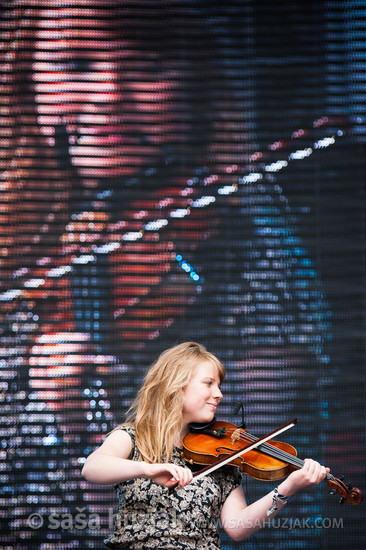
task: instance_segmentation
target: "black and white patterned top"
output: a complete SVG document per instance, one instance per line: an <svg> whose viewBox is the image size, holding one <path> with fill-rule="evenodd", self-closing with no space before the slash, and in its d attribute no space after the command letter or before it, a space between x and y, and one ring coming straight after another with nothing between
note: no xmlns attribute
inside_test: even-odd
<svg viewBox="0 0 366 550"><path fill-rule="evenodd" d="M188 486L176 490L169 496L168 489L146 478L133 479L116 485L119 502L114 531L104 542L108 548L131 549L129 550L168 549L217 550L221 548L219 533L221 509L230 492L240 484L240 474L232 467L225 467L214 472L197 481L193 480ZM120 427L130 435L133 446L130 459L139 461L139 454L135 441L135 432L133 426ZM186 466L179 449L174 449L171 462Z"/></svg>

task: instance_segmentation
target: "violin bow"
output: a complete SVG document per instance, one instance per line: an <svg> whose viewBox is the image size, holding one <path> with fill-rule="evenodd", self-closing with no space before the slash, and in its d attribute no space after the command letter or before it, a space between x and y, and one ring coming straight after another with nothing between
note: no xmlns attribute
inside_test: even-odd
<svg viewBox="0 0 366 550"><path fill-rule="evenodd" d="M232 461L257 447L264 443L270 439L275 437L281 433L293 427L297 422L297 417L279 427L268 434L263 436L257 440L247 447L243 448L227 457L225 456L221 458L212 464L205 467L193 474L193 478L197 480L202 478L216 470L224 466ZM169 494L171 494L178 485L178 482L169 488Z"/></svg>

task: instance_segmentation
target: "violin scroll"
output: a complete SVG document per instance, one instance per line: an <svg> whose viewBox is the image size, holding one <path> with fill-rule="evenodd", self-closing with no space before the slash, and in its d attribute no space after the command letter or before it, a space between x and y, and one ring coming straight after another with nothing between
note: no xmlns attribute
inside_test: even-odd
<svg viewBox="0 0 366 550"><path fill-rule="evenodd" d="M330 474L327 474L326 481L330 489L330 493L333 494L338 493L340 496L340 502L341 504L346 501L352 505L356 505L360 503L362 499L362 492L358 488L345 484L341 479L337 478Z"/></svg>

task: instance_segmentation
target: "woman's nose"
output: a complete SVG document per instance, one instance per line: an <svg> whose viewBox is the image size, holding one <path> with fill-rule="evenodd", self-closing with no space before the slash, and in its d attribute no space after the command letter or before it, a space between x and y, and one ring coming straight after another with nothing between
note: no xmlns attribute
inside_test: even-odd
<svg viewBox="0 0 366 550"><path fill-rule="evenodd" d="M223 395L219 387L216 387L214 392L214 396L216 399L220 399L221 401L221 399L223 396Z"/></svg>

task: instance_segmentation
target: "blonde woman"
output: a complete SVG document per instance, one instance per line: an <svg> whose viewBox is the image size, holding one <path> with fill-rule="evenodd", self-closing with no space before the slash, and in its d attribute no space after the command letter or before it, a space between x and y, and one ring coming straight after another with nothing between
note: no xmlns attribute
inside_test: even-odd
<svg viewBox="0 0 366 550"><path fill-rule="evenodd" d="M312 460L305 459L303 468L292 473L273 490L251 505L247 505L240 484L240 477L232 467L217 470L198 481L194 480L181 455L182 441L188 431L190 423L207 423L212 421L222 396L220 387L225 375L224 368L218 359L198 343L186 342L165 351L151 367L139 392L129 412L127 423L120 426L109 435L101 446L89 456L81 473L87 480L100 484L115 484L119 498L119 505L114 533L104 542L108 548L145 549L149 548L220 549L218 522L233 540L245 539L274 517L290 498L298 491L321 482L329 470ZM172 495L166 490L177 481L180 486Z"/></svg>

